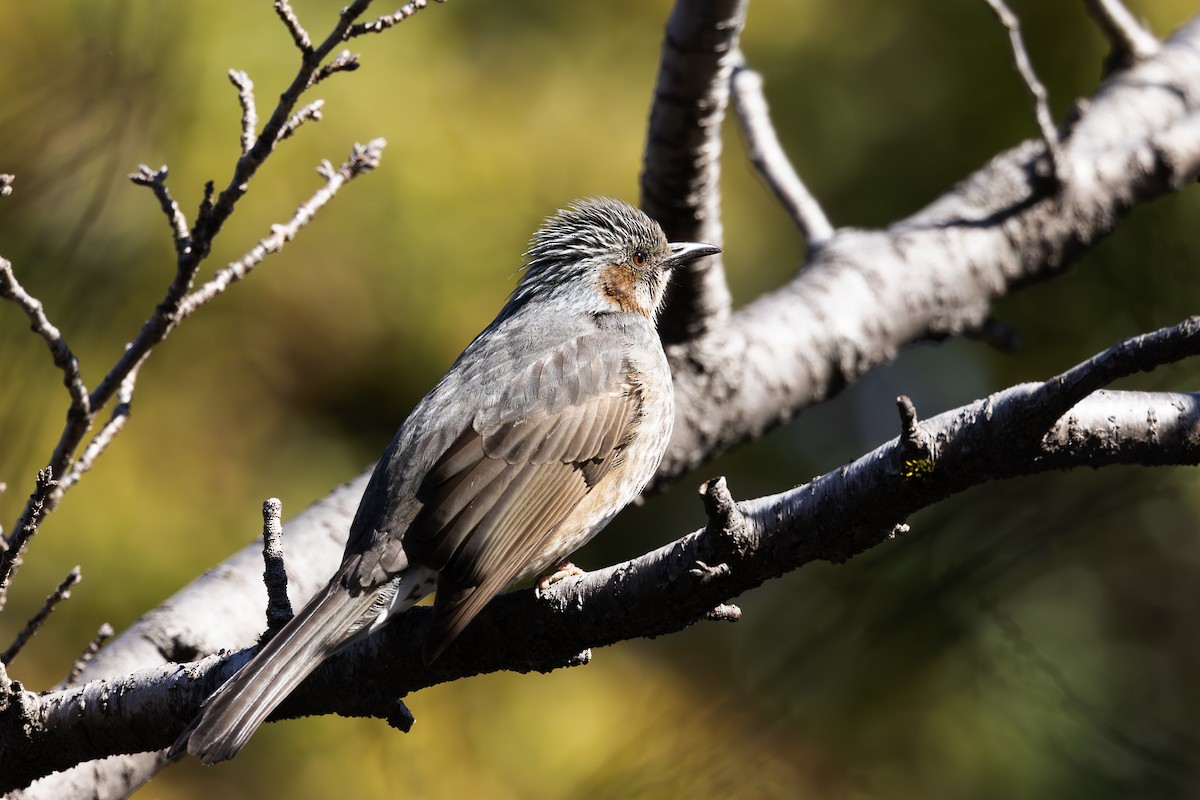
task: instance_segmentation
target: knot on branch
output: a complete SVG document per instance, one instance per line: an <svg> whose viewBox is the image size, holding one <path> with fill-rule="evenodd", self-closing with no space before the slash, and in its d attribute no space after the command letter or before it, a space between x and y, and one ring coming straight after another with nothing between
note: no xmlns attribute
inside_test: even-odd
<svg viewBox="0 0 1200 800"><path fill-rule="evenodd" d="M384 717L386 724L391 727L404 733L408 733L415 722L415 717L401 699L397 698L388 712Z"/></svg>
<svg viewBox="0 0 1200 800"><path fill-rule="evenodd" d="M901 424L901 458L900 475L906 478L916 478L932 473L936 466L934 454L932 437L921 428L916 409L910 398L903 394L896 398Z"/></svg>
<svg viewBox="0 0 1200 800"><path fill-rule="evenodd" d="M749 531L746 519L734 500L727 486L726 480L723 476L708 481L701 485L700 490L708 522L705 531L706 535L717 536L729 543L740 556L749 548ZM711 568L698 561L710 580L714 576L713 571L724 567L727 572L729 567L724 564Z"/></svg>

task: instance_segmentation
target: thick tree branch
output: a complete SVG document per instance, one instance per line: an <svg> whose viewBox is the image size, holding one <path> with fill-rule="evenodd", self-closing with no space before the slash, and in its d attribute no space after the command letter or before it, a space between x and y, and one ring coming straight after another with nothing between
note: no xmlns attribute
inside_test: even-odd
<svg viewBox="0 0 1200 800"><path fill-rule="evenodd" d="M738 57L738 42L749 0L679 0L674 6L666 28L653 105L651 109L641 180L641 207L659 223L672 241L704 241L721 246L723 238L719 184L722 142L720 132L728 101L730 76ZM658 330L664 342L685 341L722 324L729 314L731 299L720 254L692 262L674 275Z"/></svg>
<svg viewBox="0 0 1200 800"><path fill-rule="evenodd" d="M659 483L669 482L716 455L787 420L806 407L829 398L910 343L962 334L984 326L994 300L1031 282L1053 277L1114 227L1132 207L1189 184L1200 170L1200 17L1184 25L1164 45L1158 55L1106 80L1061 143L1069 180L1057 183L1040 179L1036 166L1045 149L1040 141L1027 142L1000 155L924 209L884 230L839 229L795 280L734 313L727 323L697 338L668 348L676 390L677 414L673 440L658 474Z"/></svg>

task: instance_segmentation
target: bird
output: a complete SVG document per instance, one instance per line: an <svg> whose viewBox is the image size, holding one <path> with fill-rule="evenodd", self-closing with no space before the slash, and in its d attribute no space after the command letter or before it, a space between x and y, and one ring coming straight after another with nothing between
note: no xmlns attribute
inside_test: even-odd
<svg viewBox="0 0 1200 800"><path fill-rule="evenodd" d="M424 661L431 664L496 594L558 566L602 529L620 510L638 496L657 469L670 439L674 416L673 382L655 324L672 270L721 250L704 242L669 242L660 226L640 210L620 200L601 197L578 200L545 219L531 239L517 284L494 320L469 345L401 425L374 469L352 522L342 561L327 584L203 704L199 713L169 751L172 758L189 752L208 765L234 757L269 715L322 661L434 592L432 620L421 647Z"/></svg>

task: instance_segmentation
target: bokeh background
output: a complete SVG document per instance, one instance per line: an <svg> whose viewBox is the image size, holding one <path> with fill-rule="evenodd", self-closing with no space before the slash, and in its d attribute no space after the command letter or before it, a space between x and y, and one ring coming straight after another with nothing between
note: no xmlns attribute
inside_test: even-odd
<svg viewBox="0 0 1200 800"><path fill-rule="evenodd" d="M137 795L148 798L496 797L1151 798L1199 796L1200 514L1194 470L1104 469L986 485L914 517L911 534L841 565L814 564L740 598L744 620L604 649L588 667L545 676L496 675L437 688L409 698L419 723L407 737L368 720L316 719L266 726L237 761L212 770L180 764ZM390 140L381 169L348 187L291 246L179 329L143 369L129 429L42 528L0 621L2 645L75 563L85 580L9 670L33 689L54 684L104 620L119 630L256 535L262 498L279 495L290 515L373 461L411 406L501 305L515 278L528 235L546 213L583 194L637 198L637 178L667 1L560 2L451 0L383 35L354 41L365 67L319 87L326 120L303 129L263 170L212 254L213 269L238 257L319 185L313 166L377 135ZM268 0L155 3L144 0L62 0L0 5L0 171L17 174L16 193L0 203L0 251L66 334L93 385L145 319L173 273L169 234L152 195L125 179L138 163L169 164L172 191L190 215L208 178L224 186L238 152L239 110L225 71L247 69L265 110L292 74L297 57ZM1000 150L1035 134L1025 93L1010 66L1007 39L982 1L754 0L743 44L750 63L761 70L784 145L836 225L879 226L915 211ZM576 560L593 567L640 553L702 524L696 484L722 473L741 498L782 490L836 467L897 433L893 397L907 392L925 416L1021 381L1047 377L1126 336L1173 323L1198 309L1195 190L1140 208L1070 273L1001 301L996 315L1018 328L1025 346L1012 356L966 340L913 348L836 399L684 480L669 493L627 513ZM0 306L0 519L10 526L60 431L67 402L58 374L16 306ZM735 127L728 125L723 177L729 274L738 303L785 281L801 263L803 247L742 155ZM1095 88L1106 47L1080 1L1014 2L1057 115ZM1131 6L1162 35L1197 11L1192 0L1140 0ZM1197 366L1183 365L1126 384L1180 390L1196 388ZM336 3L296 0L296 9L315 36L331 22Z"/></svg>

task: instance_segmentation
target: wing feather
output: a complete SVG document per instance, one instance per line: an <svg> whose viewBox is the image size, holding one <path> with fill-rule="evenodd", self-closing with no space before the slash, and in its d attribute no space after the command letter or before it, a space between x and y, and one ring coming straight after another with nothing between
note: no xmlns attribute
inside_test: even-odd
<svg viewBox="0 0 1200 800"><path fill-rule="evenodd" d="M612 466L639 412L641 397L629 381L628 368L621 353L605 347L597 333L578 338L538 358L510 382L494 405L481 409L429 471L419 494L424 504L408 534L406 547L414 558L440 572L433 627L426 642L426 656L435 657L470 621L487 602L527 568L555 531Z"/></svg>

